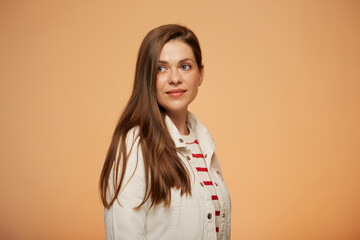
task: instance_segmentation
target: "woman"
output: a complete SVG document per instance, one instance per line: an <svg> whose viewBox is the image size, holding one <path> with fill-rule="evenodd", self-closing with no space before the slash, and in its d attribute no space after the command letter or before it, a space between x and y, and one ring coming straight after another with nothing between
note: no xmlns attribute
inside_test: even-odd
<svg viewBox="0 0 360 240"><path fill-rule="evenodd" d="M219 163L214 151L215 145L208 131L187 108L196 96L203 79L204 69L201 52L198 40L192 31L183 26L171 24L158 27L150 31L143 40L138 54L133 91L129 101L115 129L100 178L100 191L104 207L106 239L143 239L152 240L167 239L195 240L204 239L230 239L230 198L223 179Z"/></svg>

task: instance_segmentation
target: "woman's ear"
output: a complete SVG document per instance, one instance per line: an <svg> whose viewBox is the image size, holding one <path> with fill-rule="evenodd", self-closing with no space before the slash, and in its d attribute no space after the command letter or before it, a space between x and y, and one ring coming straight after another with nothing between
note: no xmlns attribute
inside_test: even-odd
<svg viewBox="0 0 360 240"><path fill-rule="evenodd" d="M200 73L199 86L202 84L204 75L204 64L201 65Z"/></svg>

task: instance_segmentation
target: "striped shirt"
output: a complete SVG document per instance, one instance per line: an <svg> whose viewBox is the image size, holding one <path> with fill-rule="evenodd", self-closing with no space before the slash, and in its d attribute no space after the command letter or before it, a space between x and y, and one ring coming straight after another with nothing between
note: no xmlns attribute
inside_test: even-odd
<svg viewBox="0 0 360 240"><path fill-rule="evenodd" d="M217 238L219 239L219 235L220 229L219 230L220 222L220 205L218 199L217 193L210 176L206 164L205 159L200 148L199 143L195 135L190 127L188 126L190 133L189 135L182 135L182 136L186 143L191 153L192 153L191 166L196 174L198 174L203 183L205 188L211 196L214 205L215 211L215 220L216 226L215 230L217 234Z"/></svg>

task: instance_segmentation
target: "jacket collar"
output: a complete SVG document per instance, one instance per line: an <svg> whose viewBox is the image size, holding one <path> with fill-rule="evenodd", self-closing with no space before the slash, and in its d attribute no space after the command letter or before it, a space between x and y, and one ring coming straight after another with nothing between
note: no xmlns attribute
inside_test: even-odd
<svg viewBox="0 0 360 240"><path fill-rule="evenodd" d="M193 130L195 135L199 142L200 148L201 148L203 153L210 155L210 160L216 146L209 132L205 126L190 112L188 112L187 115L187 120L189 125L192 129ZM185 142L182 138L182 136L170 118L166 114L165 119L165 123L172 138L175 144L176 148L188 147L187 146Z"/></svg>

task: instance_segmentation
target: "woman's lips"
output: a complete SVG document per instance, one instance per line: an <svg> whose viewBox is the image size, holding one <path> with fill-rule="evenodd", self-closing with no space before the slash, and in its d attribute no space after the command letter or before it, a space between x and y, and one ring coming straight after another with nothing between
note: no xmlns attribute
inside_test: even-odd
<svg viewBox="0 0 360 240"><path fill-rule="evenodd" d="M186 91L187 90L181 89L173 89L175 90L171 90L165 93L169 95L172 97L179 97L183 95Z"/></svg>

